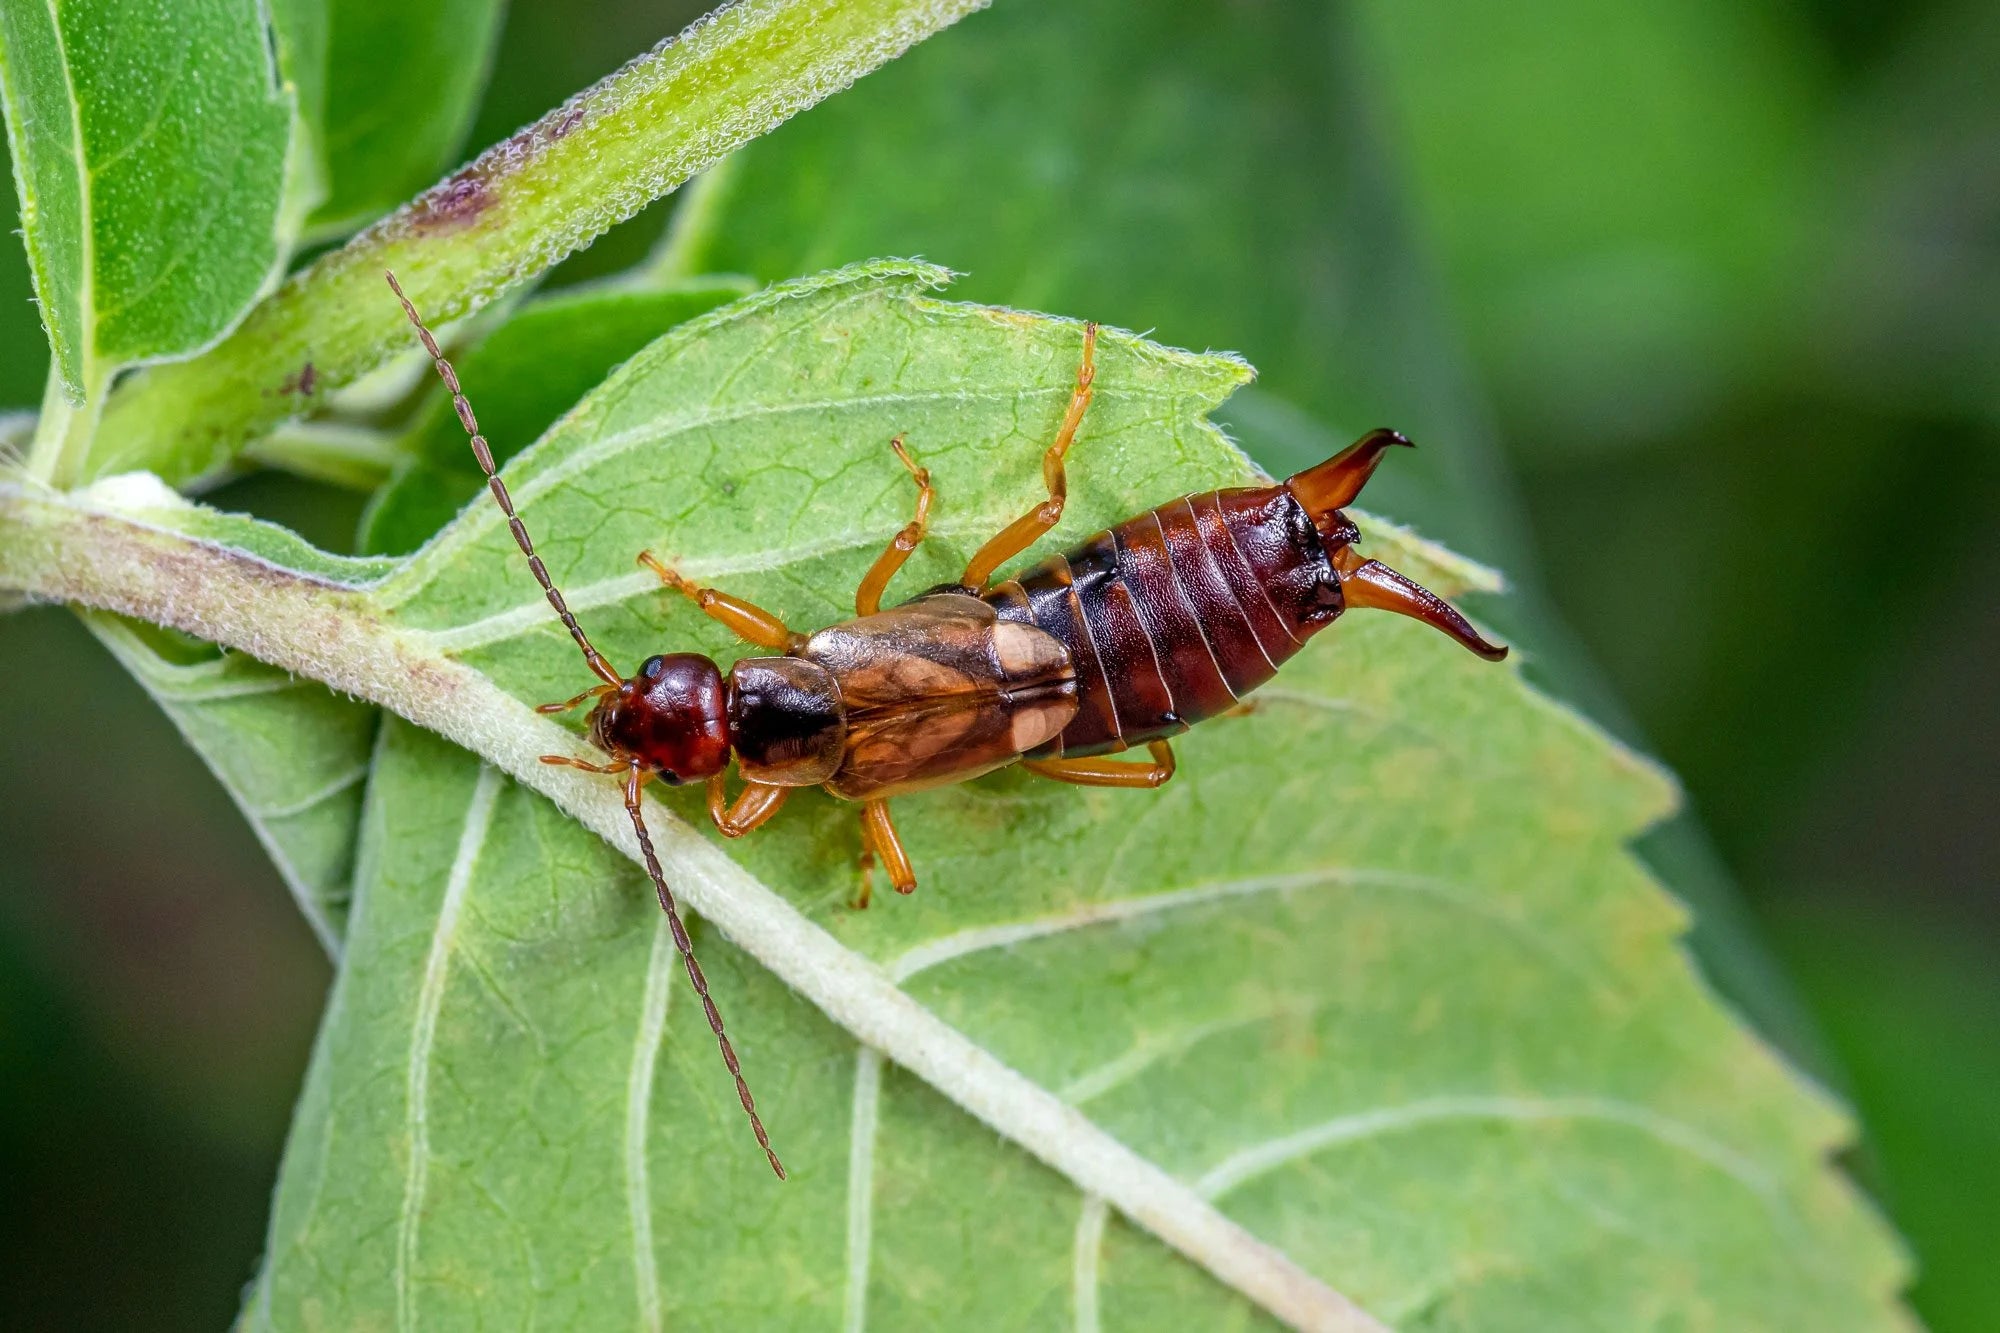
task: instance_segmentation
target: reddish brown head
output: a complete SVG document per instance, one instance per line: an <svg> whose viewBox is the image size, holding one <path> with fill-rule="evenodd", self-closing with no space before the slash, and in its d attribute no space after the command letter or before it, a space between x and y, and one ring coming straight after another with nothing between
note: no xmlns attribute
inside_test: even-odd
<svg viewBox="0 0 2000 1333"><path fill-rule="evenodd" d="M1392 430L1378 428L1334 457L1294 476L1284 485L1310 516L1338 576L1344 608L1373 608L1393 611L1427 623L1487 660L1498 661L1507 656L1507 648L1489 643L1446 601L1387 566L1360 555L1354 548L1361 534L1342 508L1354 500L1390 447L1411 447L1411 440Z"/></svg>
<svg viewBox="0 0 2000 1333"><path fill-rule="evenodd" d="M725 769L731 753L725 684L721 672L712 660L696 654L681 653L648 657L633 677L604 692L588 718L591 741L614 757L636 759L647 772L672 785L704 780Z"/></svg>

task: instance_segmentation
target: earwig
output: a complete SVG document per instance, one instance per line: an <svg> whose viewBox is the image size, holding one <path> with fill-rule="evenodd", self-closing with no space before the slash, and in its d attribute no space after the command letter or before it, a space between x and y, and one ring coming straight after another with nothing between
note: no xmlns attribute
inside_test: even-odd
<svg viewBox="0 0 2000 1333"><path fill-rule="evenodd" d="M560 712L592 700L587 735L610 763L544 755L544 761L623 777L625 802L648 871L758 1141L783 1178L642 820L641 791L647 781L706 783L708 814L725 837L741 837L774 816L794 788L817 786L860 807L862 883L854 907L865 909L877 861L899 893L914 892L917 878L888 813L891 798L968 780L1013 763L1040 777L1082 786L1157 788L1175 775L1171 738L1204 719L1233 712L1313 635L1353 607L1389 610L1431 625L1488 661L1506 657L1443 599L1355 549L1361 533L1344 511L1402 435L1382 428L1280 484L1218 490L1176 499L1103 531L1005 581L995 575L1059 523L1067 501L1065 459L1093 399L1097 325L1085 325L1076 382L1057 434L1042 456L1045 498L975 551L960 579L884 611L884 591L925 537L935 490L899 435L890 445L918 489L914 518L889 541L856 590L855 618L803 635L763 608L690 582L645 551L637 562L765 655L740 658L725 675L709 657L685 653L652 656L624 679L594 650L535 551L450 364L391 273L388 279L446 387L492 494L546 597L601 683L542 712ZM725 770L733 757L745 785L730 801ZM1106 757L1144 746L1149 763Z"/></svg>

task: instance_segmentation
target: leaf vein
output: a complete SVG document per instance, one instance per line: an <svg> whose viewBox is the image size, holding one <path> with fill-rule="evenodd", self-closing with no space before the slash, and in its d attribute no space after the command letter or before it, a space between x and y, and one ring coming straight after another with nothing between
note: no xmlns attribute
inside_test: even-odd
<svg viewBox="0 0 2000 1333"><path fill-rule="evenodd" d="M885 966L891 978L900 985L917 974L965 956L1094 926L1116 924L1161 913L1237 898L1326 887L1373 884L1428 894L1493 922L1562 969L1583 978L1595 980L1589 970L1526 930L1521 923L1473 897L1461 886L1436 877L1405 872L1360 868L1331 868L1313 871L1220 881L1134 897L1089 902L1043 917L973 928L937 937L907 950Z"/></svg>
<svg viewBox="0 0 2000 1333"><path fill-rule="evenodd" d="M486 838L502 780L498 771L483 764L467 808L426 959L418 996L406 1073L406 1112L407 1156L404 1186L398 1217L398 1238L394 1277L398 1329L414 1329L416 1321L414 1278L429 1156L428 1090L431 1059L456 935L475 867Z"/></svg>
<svg viewBox="0 0 2000 1333"><path fill-rule="evenodd" d="M1072 1276L1074 1325L1076 1333L1100 1333L1100 1295L1099 1270L1103 1237L1108 1220L1109 1206L1101 1196L1085 1194L1080 1208L1073 1243Z"/></svg>
<svg viewBox="0 0 2000 1333"><path fill-rule="evenodd" d="M654 1333L662 1327L658 1285L648 1151L649 1123L658 1053L663 1039L672 991L672 971L676 956L664 916L655 925L627 1089L624 1171L632 1229L635 1291L640 1327Z"/></svg>
<svg viewBox="0 0 2000 1333"><path fill-rule="evenodd" d="M856 1058L851 1111L843 1333L862 1333L866 1326L867 1291L872 1259L872 1236L874 1152L879 1122L879 1107L883 1056L871 1046L861 1045Z"/></svg>
<svg viewBox="0 0 2000 1333"><path fill-rule="evenodd" d="M1296 1132L1244 1148L1217 1163L1194 1182L1196 1193L1213 1200L1276 1170L1324 1150L1373 1137L1455 1120L1491 1119L1522 1123L1574 1120L1595 1120L1626 1125L1699 1159L1741 1184L1776 1214L1785 1210L1773 1178L1752 1160L1691 1125L1652 1108L1621 1099L1594 1095L1538 1098L1505 1095L1468 1094L1433 1097L1399 1105L1346 1114Z"/></svg>
<svg viewBox="0 0 2000 1333"><path fill-rule="evenodd" d="M337 775L317 788L296 800L279 805L246 807L246 812L257 820L278 820L297 816L362 783L368 776L371 764L364 762Z"/></svg>

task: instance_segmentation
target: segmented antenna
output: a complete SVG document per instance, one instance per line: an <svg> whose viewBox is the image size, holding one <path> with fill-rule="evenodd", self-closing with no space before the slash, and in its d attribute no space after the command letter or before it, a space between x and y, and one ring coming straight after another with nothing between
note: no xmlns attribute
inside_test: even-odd
<svg viewBox="0 0 2000 1333"><path fill-rule="evenodd" d="M471 407L462 391L455 372L392 271L384 270L387 280L450 394L454 410L469 439L475 458L486 477L490 492L507 520L512 534L547 599L581 651L590 669L609 686L620 686L624 682L595 649L550 578L543 561L535 551L525 526L517 513L504 482L497 475L494 460Z"/></svg>
<svg viewBox="0 0 2000 1333"><path fill-rule="evenodd" d="M542 590L593 670L608 686L621 686L623 680L598 654L566 604L536 552L503 481L497 475L492 453L454 371L391 270L384 273L452 398L453 406L491 491ZM779 1180L788 1176L774 1150L709 989L645 824L641 801L641 772L634 762L624 782L625 805L660 904L666 914L673 940L734 1082L739 1099L758 1142ZM567 757L546 760L593 768Z"/></svg>
<svg viewBox="0 0 2000 1333"><path fill-rule="evenodd" d="M668 919L670 930L690 981L699 998L726 1065L732 1075L740 1101L757 1140L779 1180L788 1176L770 1141L732 1045L725 1032L723 1020L710 995L706 979L696 959L674 897L667 884L642 814L639 785L635 775L625 783L625 804L648 871Z"/></svg>

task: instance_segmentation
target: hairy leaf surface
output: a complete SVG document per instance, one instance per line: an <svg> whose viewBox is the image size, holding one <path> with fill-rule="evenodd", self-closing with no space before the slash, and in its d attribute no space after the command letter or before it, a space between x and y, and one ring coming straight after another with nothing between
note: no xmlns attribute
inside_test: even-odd
<svg viewBox="0 0 2000 1333"><path fill-rule="evenodd" d="M1674 943L1685 921L1622 846L1671 802L1660 775L1519 682L1406 621L1355 614L1290 665L1250 717L1208 723L1182 742L1182 774L1159 793L1079 791L1011 773L897 804L923 883L915 897L852 913L854 811L810 793L729 854L935 1012L1384 1320L1433 1327L1891 1327L1898 1259L1877 1223L1823 1159L1842 1121L1712 1000ZM348 949L284 1170L256 1315L272 1325L470 1322L496 1310L556 1323L890 1327L1215 1326L1257 1318L1243 1300L856 1042L710 931L698 931L707 966L794 1180L781 1188L764 1174L641 879L594 837L463 753L398 723L371 778ZM1081 339L1076 325L937 300L938 270L880 265L765 292L677 329L632 360L507 469L510 486L572 603L615 664L667 647L741 651L630 563L643 546L806 627L833 619L913 498L886 440L900 432L941 485L935 534L898 586L911 592L952 573L980 540L1034 500L1038 451L1062 413ZM1247 376L1242 363L1105 336L1097 399L1076 446L1063 540L1175 494L1252 475L1204 416ZM376 615L532 703L588 684L493 513L477 506L360 598ZM1370 550L1449 590L1480 572L1374 524Z"/></svg>

